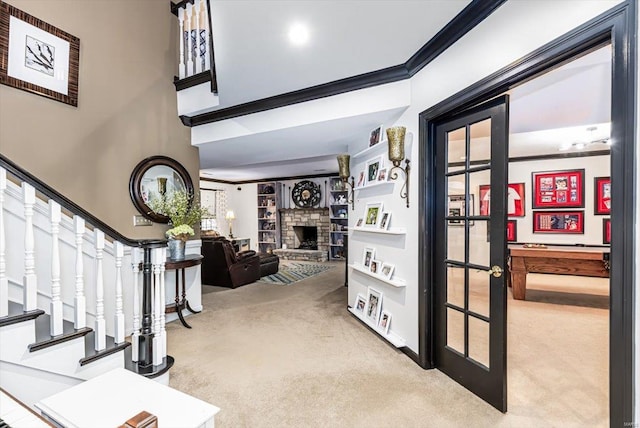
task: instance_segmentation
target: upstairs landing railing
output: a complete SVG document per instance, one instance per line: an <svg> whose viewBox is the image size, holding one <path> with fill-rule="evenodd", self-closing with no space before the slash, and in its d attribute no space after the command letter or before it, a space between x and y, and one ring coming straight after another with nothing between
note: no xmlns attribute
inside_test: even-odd
<svg viewBox="0 0 640 428"><path fill-rule="evenodd" d="M174 360L167 356L164 301L164 267L166 256L166 240L136 240L125 237L36 178L0 154L0 321L9 317L9 277L7 272L9 252L13 271L20 268L15 266L22 258L22 303L24 313L43 308L50 316L50 334L54 338L63 336L64 305L72 306L75 331L92 327L95 335L95 349L98 354L106 349L107 330L111 331L116 345L125 343L125 336L132 336L132 362L135 371L152 376L156 371L165 371ZM123 283L123 262L126 253L130 253L133 284ZM132 319L125 320L123 287L132 287L131 302L127 302L132 309ZM37 267L45 263L50 266L50 278L37 277ZM40 239L36 247L35 234L41 237L43 233L50 237L50 248L44 248ZM49 307L38 308L39 292L41 296L50 293ZM92 305L87 307L86 291L91 287ZM105 312L106 298L109 302L110 313ZM66 243L64 257L60 246L61 242ZM106 253L112 266L105 266ZM34 216L38 216L38 227L34 227ZM86 248L86 242L92 242L93 248ZM86 257L92 258L92 263L86 263ZM93 282L87 284L86 278L93 278ZM65 234L66 240L61 237L61 228ZM113 283L104 282L108 276ZM90 327L88 317L94 320ZM22 257L17 253L24 250Z"/></svg>
<svg viewBox="0 0 640 428"><path fill-rule="evenodd" d="M178 17L179 27L178 79L183 82L182 86L186 87L211 80L211 92L217 92L213 51L213 42L212 38L209 0L184 0L178 3L171 3L171 12ZM182 89L177 82L175 87Z"/></svg>

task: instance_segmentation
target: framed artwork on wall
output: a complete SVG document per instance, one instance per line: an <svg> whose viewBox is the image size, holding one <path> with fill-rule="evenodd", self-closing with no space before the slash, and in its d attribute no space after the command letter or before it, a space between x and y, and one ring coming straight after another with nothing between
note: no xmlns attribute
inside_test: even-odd
<svg viewBox="0 0 640 428"><path fill-rule="evenodd" d="M523 217L525 214L525 183L508 183L507 198L507 214L511 217ZM490 191L490 185L479 185L480 211L479 215L490 216L490 200L491 196Z"/></svg>
<svg viewBox="0 0 640 428"><path fill-rule="evenodd" d="M548 233L571 234L584 234L584 211L533 211L533 233Z"/></svg>
<svg viewBox="0 0 640 428"><path fill-rule="evenodd" d="M367 299L367 303L365 313L365 318L370 321L373 326L377 326L380 317L380 313L382 308L382 299L383 297L382 292L378 291L371 287L368 287Z"/></svg>
<svg viewBox="0 0 640 428"><path fill-rule="evenodd" d="M515 220L507 220L507 224L506 231L507 242L517 242L517 221Z"/></svg>
<svg viewBox="0 0 640 428"><path fill-rule="evenodd" d="M377 180L379 171L383 166L383 157L380 155L367 161L365 165L365 181L364 185L374 184Z"/></svg>
<svg viewBox="0 0 640 428"><path fill-rule="evenodd" d="M0 2L0 83L78 107L78 84L80 39L22 11L4 2Z"/></svg>
<svg viewBox="0 0 640 428"><path fill-rule="evenodd" d="M610 177L594 177L594 194L595 198L594 203L594 215L609 215L611 211L610 212L611 202L611 181Z"/></svg>
<svg viewBox="0 0 640 428"><path fill-rule="evenodd" d="M572 170L537 172L532 172L533 192L533 208L584 208L584 169Z"/></svg>
<svg viewBox="0 0 640 428"><path fill-rule="evenodd" d="M364 219L364 227L379 227L382 216L383 205L382 202L372 202L366 204L365 208Z"/></svg>
<svg viewBox="0 0 640 428"><path fill-rule="evenodd" d="M369 145L370 147L375 145L379 143L383 140L383 126L381 125L372 130L370 134Z"/></svg>
<svg viewBox="0 0 640 428"><path fill-rule="evenodd" d="M603 219L603 244L611 244L611 222L610 218L607 218Z"/></svg>
<svg viewBox="0 0 640 428"><path fill-rule="evenodd" d="M470 193L469 198L469 211L467 215L466 210L466 202L465 195L449 195L448 200L448 218L449 216L448 223L451 226L464 226L464 222L462 218L454 218L457 217L464 217L465 215L472 216L474 215L474 195ZM473 226L474 222L469 220L469 225Z"/></svg>

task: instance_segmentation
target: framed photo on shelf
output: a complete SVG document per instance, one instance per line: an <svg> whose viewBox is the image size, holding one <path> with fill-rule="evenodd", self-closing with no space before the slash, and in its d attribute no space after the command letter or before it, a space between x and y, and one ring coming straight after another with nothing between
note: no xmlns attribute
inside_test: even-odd
<svg viewBox="0 0 640 428"><path fill-rule="evenodd" d="M365 184L365 171L360 171L358 175L358 177L355 188L363 187Z"/></svg>
<svg viewBox="0 0 640 428"><path fill-rule="evenodd" d="M595 197L594 206L594 215L609 215L611 206L611 181L610 177L594 177L594 193Z"/></svg>
<svg viewBox="0 0 640 428"><path fill-rule="evenodd" d="M542 208L584 208L584 169L576 169L574 170L535 172L532 173L533 190L532 207L537 209Z"/></svg>
<svg viewBox="0 0 640 428"><path fill-rule="evenodd" d="M380 272L383 277L388 280L390 280L393 274L395 267L393 264L387 263L382 263L382 264Z"/></svg>
<svg viewBox="0 0 640 428"><path fill-rule="evenodd" d="M379 170L383 167L383 159L382 155L380 155L366 161L365 166L365 186L369 184L375 183L377 179Z"/></svg>
<svg viewBox="0 0 640 428"><path fill-rule="evenodd" d="M365 297L358 293L356 297L356 298L354 306L355 311L361 314L364 314L364 309L365 311L367 301Z"/></svg>
<svg viewBox="0 0 640 428"><path fill-rule="evenodd" d="M611 244L611 222L610 218L607 218L603 219L603 244Z"/></svg>
<svg viewBox="0 0 640 428"><path fill-rule="evenodd" d="M381 292L376 290L372 287L368 287L367 302L365 312L365 317L373 326L377 326L379 321L382 304L382 300L383 296Z"/></svg>
<svg viewBox="0 0 640 428"><path fill-rule="evenodd" d="M379 143L383 140L383 126L381 125L371 131L369 141L369 147L373 146Z"/></svg>
<svg viewBox="0 0 640 428"><path fill-rule="evenodd" d="M584 234L584 211L533 211L533 233L548 233L571 234Z"/></svg>
<svg viewBox="0 0 640 428"><path fill-rule="evenodd" d="M391 212L386 211L382 213L382 217L381 219L379 228L384 230L388 230L389 228L390 220L391 216Z"/></svg>
<svg viewBox="0 0 640 428"><path fill-rule="evenodd" d="M80 39L22 11L4 2L0 2L0 83L65 103L77 107L78 101L78 84Z"/></svg>
<svg viewBox="0 0 640 428"><path fill-rule="evenodd" d="M377 275L378 274L380 273L380 269L381 263L379 260L371 260L370 265L370 272Z"/></svg>
<svg viewBox="0 0 640 428"><path fill-rule="evenodd" d="M513 217L523 217L525 214L525 183L509 183L507 191L507 215ZM491 197L490 190L490 185L479 185L480 211L479 215L486 216L490 216L490 201Z"/></svg>
<svg viewBox="0 0 640 428"><path fill-rule="evenodd" d="M371 247L365 247L363 254L363 259L362 263L363 267L370 269L371 261L374 259L375 255L375 248Z"/></svg>
<svg viewBox="0 0 640 428"><path fill-rule="evenodd" d="M380 168L380 170L378 172L377 178L377 182L384 182L388 180L388 168L384 167L386 168Z"/></svg>
<svg viewBox="0 0 640 428"><path fill-rule="evenodd" d="M515 220L507 220L506 232L507 242L517 242L517 221Z"/></svg>
<svg viewBox="0 0 640 428"><path fill-rule="evenodd" d="M382 202L373 202L371 203L367 203L365 207L364 220L364 227L379 227L380 221L382 217L382 210L383 206Z"/></svg>
<svg viewBox="0 0 640 428"><path fill-rule="evenodd" d="M386 334L388 334L390 324L391 320L391 315L388 311L384 310L381 313L380 319L378 325L379 328Z"/></svg>
<svg viewBox="0 0 640 428"><path fill-rule="evenodd" d="M448 217L464 217L465 215L472 216L474 215L474 195L470 193L469 198L470 205L469 206L469 212L467 215L465 210L466 204L465 195L449 195L448 206ZM463 218L450 218L447 223L452 226L464 226ZM473 221L469 221L469 225L471 226L475 223Z"/></svg>

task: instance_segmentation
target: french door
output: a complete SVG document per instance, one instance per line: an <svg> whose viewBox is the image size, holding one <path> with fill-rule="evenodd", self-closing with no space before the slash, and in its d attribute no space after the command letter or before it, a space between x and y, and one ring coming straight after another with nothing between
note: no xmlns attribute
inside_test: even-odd
<svg viewBox="0 0 640 428"><path fill-rule="evenodd" d="M436 367L502 412L506 412L506 276L506 219L508 144L508 96L502 96L436 124L435 173L435 226L434 271L435 361Z"/></svg>

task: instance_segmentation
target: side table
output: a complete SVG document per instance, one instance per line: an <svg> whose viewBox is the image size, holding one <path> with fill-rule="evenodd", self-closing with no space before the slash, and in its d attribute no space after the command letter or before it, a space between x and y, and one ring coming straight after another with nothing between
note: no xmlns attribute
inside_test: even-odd
<svg viewBox="0 0 640 428"><path fill-rule="evenodd" d="M185 320L182 313L182 309L186 309L195 314L201 311L196 311L190 307L188 300L186 298L186 292L185 269L202 264L203 255L199 254L187 254L184 260L176 261L167 258L165 265L165 270L176 270L175 287L175 303L166 305L165 309L165 313L177 312L179 318L184 327L192 328ZM182 284L182 289L180 293L180 284Z"/></svg>

